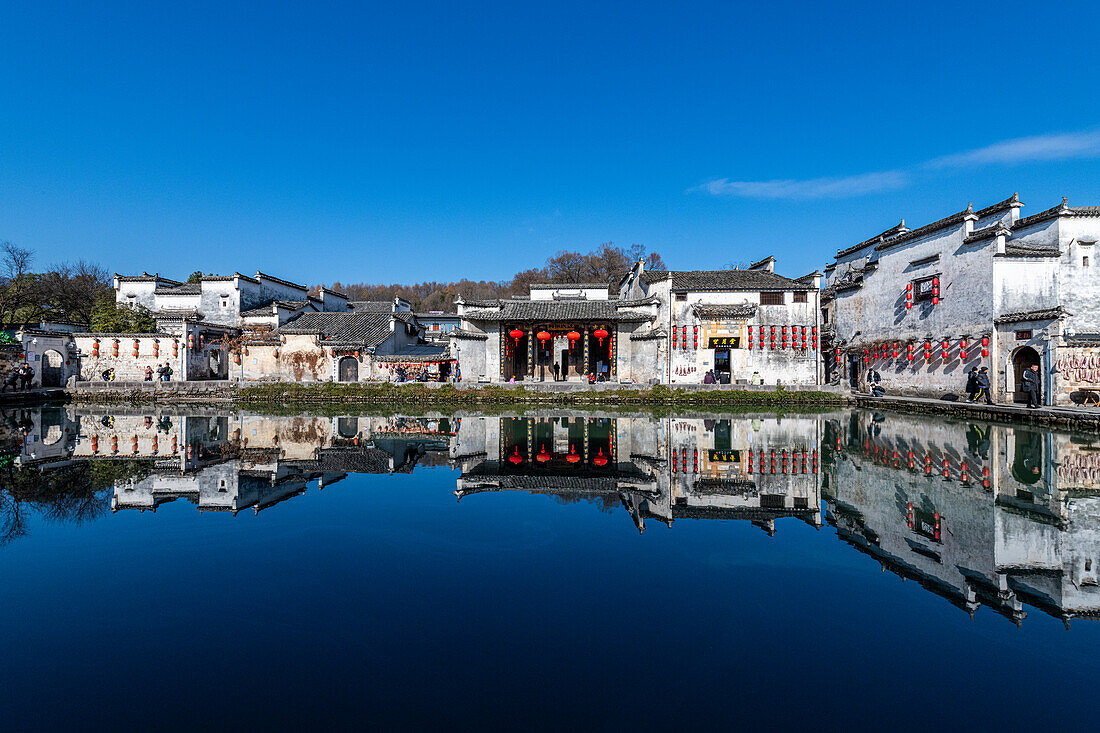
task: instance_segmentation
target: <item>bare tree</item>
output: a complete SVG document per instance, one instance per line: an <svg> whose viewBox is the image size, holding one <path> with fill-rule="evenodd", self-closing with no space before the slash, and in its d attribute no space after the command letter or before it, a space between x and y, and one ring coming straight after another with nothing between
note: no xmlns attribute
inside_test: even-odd
<svg viewBox="0 0 1100 733"><path fill-rule="evenodd" d="M38 300L38 280L29 269L34 256L30 251L20 247L9 241L5 241L0 246L0 320L6 328L16 323L20 316L20 311L34 306Z"/></svg>

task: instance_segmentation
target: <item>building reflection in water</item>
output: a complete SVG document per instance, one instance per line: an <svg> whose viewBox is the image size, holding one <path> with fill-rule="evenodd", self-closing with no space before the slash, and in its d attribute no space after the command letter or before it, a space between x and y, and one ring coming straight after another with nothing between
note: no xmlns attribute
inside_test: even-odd
<svg viewBox="0 0 1100 733"><path fill-rule="evenodd" d="M797 517L817 527L820 523L818 419L656 419L648 417L580 417L490 418L465 422L455 455L463 471L455 494L459 499L474 494L499 491L520 491L552 495L565 501L596 500L607 506L617 503L628 513L639 531L644 531L647 518L671 525L675 519L747 519L772 535L777 518Z"/></svg>
<svg viewBox="0 0 1100 733"><path fill-rule="evenodd" d="M1025 616L1024 602L1065 620L1100 615L1100 591L1097 563L1100 546L1100 440L1034 428L933 421L925 418L859 412L825 419L826 440L824 493L827 520L842 541L880 562L883 569L915 581L972 615L983 604L1019 624Z"/></svg>
<svg viewBox="0 0 1100 733"><path fill-rule="evenodd" d="M186 499L202 511L257 512L303 493L314 480L320 490L352 474L408 473L418 467L447 466L461 470L454 493L460 499L498 491L549 495L561 502L591 502L606 511L622 512L640 533L654 520L670 527L678 520L744 520L773 536L782 522L835 527L837 538L900 577L910 579L972 615L982 604L1019 624L1026 617L1025 604L1066 620L1100 616L1100 439L1062 432L857 411L798 416L664 418L583 413L533 417L520 415L447 417L311 416L278 417L220 412L70 407L8 413L0 437L8 453L1 495L27 496L28 475L49 486L66 485L55 477L97 464L96 480L106 480L109 510L154 511L166 502ZM68 485L90 480L81 472Z"/></svg>

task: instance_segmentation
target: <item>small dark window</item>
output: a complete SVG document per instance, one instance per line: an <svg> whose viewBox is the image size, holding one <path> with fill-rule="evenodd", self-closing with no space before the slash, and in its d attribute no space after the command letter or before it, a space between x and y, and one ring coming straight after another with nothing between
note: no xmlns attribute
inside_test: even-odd
<svg viewBox="0 0 1100 733"><path fill-rule="evenodd" d="M686 293L676 293L675 296L675 300L678 302L685 302L686 300Z"/></svg>
<svg viewBox="0 0 1100 733"><path fill-rule="evenodd" d="M793 303L808 303L808 293L805 291L795 291L793 294Z"/></svg>
<svg viewBox="0 0 1100 733"><path fill-rule="evenodd" d="M781 494L762 494L760 497L760 504L761 508L783 508L785 505L785 495Z"/></svg>
<svg viewBox="0 0 1100 733"><path fill-rule="evenodd" d="M1083 256L1082 259L1082 266L1085 267L1089 267L1089 257L1087 256Z"/></svg>
<svg viewBox="0 0 1100 733"><path fill-rule="evenodd" d="M760 305L784 305L785 303L784 292L761 292L760 297Z"/></svg>

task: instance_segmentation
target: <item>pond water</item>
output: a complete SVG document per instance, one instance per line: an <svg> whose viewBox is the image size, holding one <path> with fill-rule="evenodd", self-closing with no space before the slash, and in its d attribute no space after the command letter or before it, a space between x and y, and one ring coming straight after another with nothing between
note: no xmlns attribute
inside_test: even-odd
<svg viewBox="0 0 1100 733"><path fill-rule="evenodd" d="M862 411L778 416L773 414L656 416L644 413L550 412L406 416L356 414L279 416L183 408L66 408L6 412L0 473L0 717L6 729L295 729L308 726L558 728L564 725L659 728L697 725L1016 729L1086 722L1100 660L1100 436Z"/></svg>

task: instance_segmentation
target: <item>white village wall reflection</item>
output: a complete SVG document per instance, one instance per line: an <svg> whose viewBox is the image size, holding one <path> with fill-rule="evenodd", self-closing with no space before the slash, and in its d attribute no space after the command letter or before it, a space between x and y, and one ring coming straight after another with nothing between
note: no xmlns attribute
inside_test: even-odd
<svg viewBox="0 0 1100 733"><path fill-rule="evenodd" d="M460 471L450 488L464 510L474 512L501 491L549 496L562 503L589 502L600 510L621 513L637 533L688 521L745 521L781 541L784 528L805 525L822 530L821 542L834 537L903 579L910 579L972 616L983 605L1019 624L1033 608L1065 620L1100 616L1100 438L1063 432L861 411L838 411L825 414L662 417L589 412L396 416L276 416L208 411L104 406L8 412L1 437L8 448L0 491L5 537L9 542L25 532L19 521L34 508L77 521L119 511L155 512L169 502L188 501L202 512L259 513L311 490L324 490L354 474L406 473L441 466ZM68 516L49 503L64 495ZM532 500L530 512L551 510Z"/></svg>

